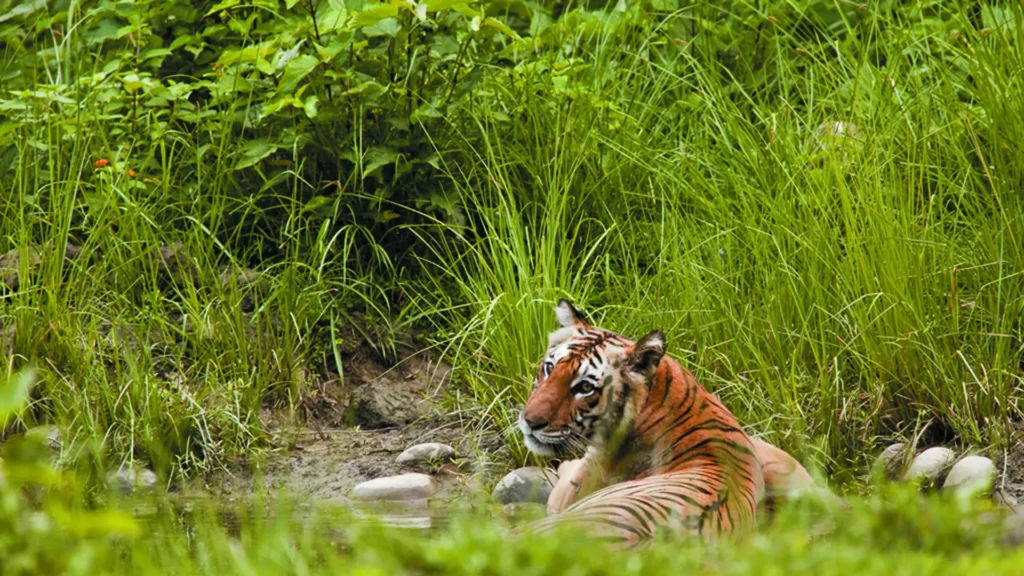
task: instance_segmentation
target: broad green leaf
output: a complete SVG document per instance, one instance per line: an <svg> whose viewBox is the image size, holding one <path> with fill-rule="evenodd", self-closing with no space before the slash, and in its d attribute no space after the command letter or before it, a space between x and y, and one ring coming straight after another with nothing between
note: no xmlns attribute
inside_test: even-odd
<svg viewBox="0 0 1024 576"><path fill-rule="evenodd" d="M165 48L157 48L148 50L142 54L142 60L147 60L153 58L170 56L173 52L169 49Z"/></svg>
<svg viewBox="0 0 1024 576"><path fill-rule="evenodd" d="M481 26L495 29L514 39L519 39L519 35L517 33L504 23L492 17L488 17L483 20Z"/></svg>
<svg viewBox="0 0 1024 576"><path fill-rule="evenodd" d="M386 165L393 163L398 157L398 153L393 149L386 147L372 147L365 152L363 159L363 176L365 177L370 175L377 170Z"/></svg>
<svg viewBox="0 0 1024 576"><path fill-rule="evenodd" d="M207 17L213 14L239 5L242 0L224 0L211 7L206 14Z"/></svg>
<svg viewBox="0 0 1024 576"><path fill-rule="evenodd" d="M392 220L396 219L400 217L400 215L390 210L385 210L378 213L375 218L376 222L381 223L386 223Z"/></svg>
<svg viewBox="0 0 1024 576"><path fill-rule="evenodd" d="M386 87L373 80L367 80L355 86L344 93L346 96L350 95L377 93L377 94L386 92Z"/></svg>
<svg viewBox="0 0 1024 576"><path fill-rule="evenodd" d="M464 14L463 10L466 10L477 13L471 9L467 0L426 0L427 8L427 12L435 12L453 9Z"/></svg>
<svg viewBox="0 0 1024 576"><path fill-rule="evenodd" d="M396 36L401 27L397 19L393 18L386 18L372 25L363 28L363 33L369 36L380 36L384 35L392 37Z"/></svg>
<svg viewBox="0 0 1024 576"><path fill-rule="evenodd" d="M241 157L235 165L235 169L239 169L251 167L275 152L280 148L277 145L263 140L257 140L253 141L248 141L243 149Z"/></svg>
<svg viewBox="0 0 1024 576"><path fill-rule="evenodd" d="M316 196L304 205L302 209L303 213L313 212L324 206L331 204L334 200L334 198L326 196Z"/></svg>
<svg viewBox="0 0 1024 576"><path fill-rule="evenodd" d="M397 18L399 11L398 6L394 4L381 4L371 8L361 11L354 17L350 24L350 28L360 28L373 25L387 18Z"/></svg>
<svg viewBox="0 0 1024 576"><path fill-rule="evenodd" d="M46 7L46 0L31 0L30 1L18 3L17 1L12 9L0 16L0 23L2 23L13 18L26 16Z"/></svg>
<svg viewBox="0 0 1024 576"><path fill-rule="evenodd" d="M260 57L267 58L277 49L277 40L276 38L254 46L250 46L240 50L224 50L217 62L224 66L244 62L254 62Z"/></svg>
<svg viewBox="0 0 1024 576"><path fill-rule="evenodd" d="M305 40L299 42L294 46L286 50L280 50L275 61L275 68L279 70L283 69L287 64L299 55L300 49Z"/></svg>
<svg viewBox="0 0 1024 576"><path fill-rule="evenodd" d="M285 108L302 107L302 102L291 96L284 96L275 99L268 103L260 110L260 118L266 118Z"/></svg>
<svg viewBox="0 0 1024 576"><path fill-rule="evenodd" d="M318 106L318 98L316 95L312 95L306 99L303 105L303 108L307 117L311 119L316 117L318 113L317 104Z"/></svg>
<svg viewBox="0 0 1024 576"><path fill-rule="evenodd" d="M126 89L132 92L134 92L145 86L145 82L135 73L131 73L124 76L121 80Z"/></svg>
<svg viewBox="0 0 1024 576"><path fill-rule="evenodd" d="M107 18L101 21L93 28L87 31L84 36L89 43L100 44L107 40L118 38L120 26L116 20Z"/></svg>
<svg viewBox="0 0 1024 576"><path fill-rule="evenodd" d="M277 90L279 94L289 94L294 92L299 82L315 69L320 62L316 57L306 54L297 57L288 62L285 67L284 71Z"/></svg>
<svg viewBox="0 0 1024 576"><path fill-rule="evenodd" d="M326 34L344 28L348 18L348 11L343 7L340 9L335 9L329 10L318 16L319 26L321 34Z"/></svg>

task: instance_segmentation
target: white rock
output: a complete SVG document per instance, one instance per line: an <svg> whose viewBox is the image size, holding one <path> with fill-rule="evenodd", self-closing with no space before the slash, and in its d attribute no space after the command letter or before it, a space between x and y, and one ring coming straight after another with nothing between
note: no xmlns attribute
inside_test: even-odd
<svg viewBox="0 0 1024 576"><path fill-rule="evenodd" d="M918 454L913 460L909 468L904 475L902 479L917 481L926 483L933 482L945 473L956 460L956 454L950 449L943 447L932 447Z"/></svg>
<svg viewBox="0 0 1024 576"><path fill-rule="evenodd" d="M355 500L367 501L374 500L416 500L429 498L436 494L437 488L433 479L430 475L415 473L409 473L400 475L380 478L361 483L355 486L350 493L350 497Z"/></svg>
<svg viewBox="0 0 1024 576"><path fill-rule="evenodd" d="M455 449L446 444L438 443L423 443L409 447L398 456L396 461L401 464L411 464L421 462L449 460L455 456Z"/></svg>
<svg viewBox="0 0 1024 576"><path fill-rule="evenodd" d="M953 489L959 492L978 493L984 493L991 490L996 476L995 464L988 458L981 456L966 456L957 462L950 470L943 484L943 489Z"/></svg>
<svg viewBox="0 0 1024 576"><path fill-rule="evenodd" d="M901 477L907 466L906 457L908 448L906 444L902 443L896 443L889 446L878 456L873 465L873 470L877 473L882 473L887 478L891 480Z"/></svg>
<svg viewBox="0 0 1024 576"><path fill-rule="evenodd" d="M558 478L554 471L537 467L525 467L513 471L506 475L495 487L492 493L493 498L497 500L502 504L508 504L514 502L535 502L545 504L552 489Z"/></svg>

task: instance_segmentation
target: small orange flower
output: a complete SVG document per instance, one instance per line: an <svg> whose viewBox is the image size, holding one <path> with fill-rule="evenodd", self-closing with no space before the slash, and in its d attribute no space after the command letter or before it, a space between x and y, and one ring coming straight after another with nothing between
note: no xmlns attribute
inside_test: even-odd
<svg viewBox="0 0 1024 576"><path fill-rule="evenodd" d="M221 68L222 64L219 62L215 64L213 68L216 70L217 69Z"/></svg>
<svg viewBox="0 0 1024 576"><path fill-rule="evenodd" d="M98 168L103 167L109 164L109 160L104 158L99 160L95 162L94 166Z"/></svg>
<svg viewBox="0 0 1024 576"><path fill-rule="evenodd" d="M136 176L136 171L132 169L129 169L128 174L131 178L132 177Z"/></svg>

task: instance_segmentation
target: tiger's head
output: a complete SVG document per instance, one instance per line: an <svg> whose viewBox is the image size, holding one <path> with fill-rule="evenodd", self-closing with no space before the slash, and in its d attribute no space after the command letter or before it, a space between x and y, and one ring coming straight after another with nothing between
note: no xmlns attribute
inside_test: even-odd
<svg viewBox="0 0 1024 576"><path fill-rule="evenodd" d="M665 351L665 336L659 329L634 342L608 331L592 327L572 304L562 299L555 308L560 328L549 335L549 345L538 369L534 389L519 418L519 424L526 446L533 452L543 456L563 456L586 445L607 441L613 433L631 425Z"/></svg>

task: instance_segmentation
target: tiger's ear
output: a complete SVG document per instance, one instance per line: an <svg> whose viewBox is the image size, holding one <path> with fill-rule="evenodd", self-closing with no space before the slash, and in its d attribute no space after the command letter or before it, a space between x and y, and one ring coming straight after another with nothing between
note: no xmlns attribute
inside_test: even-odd
<svg viewBox="0 0 1024 576"><path fill-rule="evenodd" d="M570 327L582 329L590 329L591 325L585 320L580 312L567 300L563 298L564 299L560 299L555 309L557 319L561 328L566 328Z"/></svg>
<svg viewBox="0 0 1024 576"><path fill-rule="evenodd" d="M665 353L666 341L664 333L660 330L655 330L637 341L632 351L626 360L626 365L629 370L647 379L652 377Z"/></svg>

